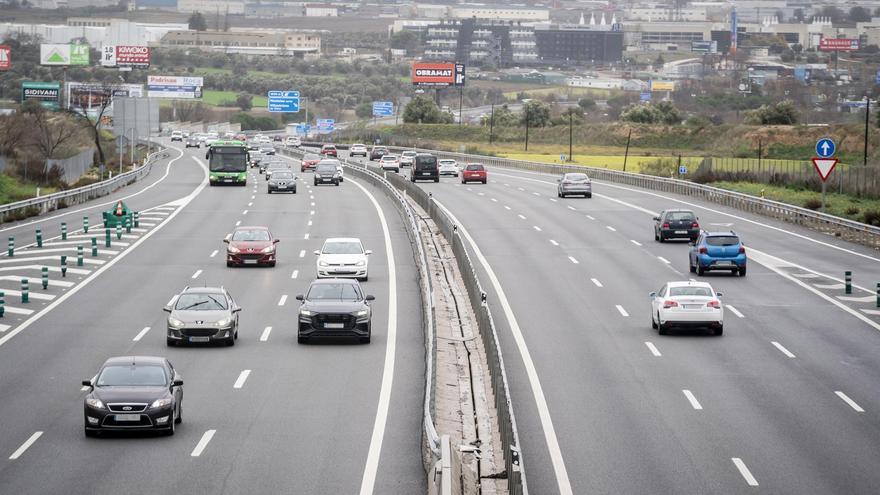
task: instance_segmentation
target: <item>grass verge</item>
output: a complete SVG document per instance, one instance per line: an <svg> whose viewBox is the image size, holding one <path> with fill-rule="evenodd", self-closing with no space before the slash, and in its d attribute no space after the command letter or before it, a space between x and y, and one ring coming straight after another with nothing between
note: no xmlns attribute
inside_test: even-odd
<svg viewBox="0 0 880 495"><path fill-rule="evenodd" d="M217 106L222 106L226 102L234 102L237 96L237 92L231 91L205 90L203 92L202 102L208 105ZM253 95L252 104L254 108L267 107L267 97L263 96Z"/></svg>
<svg viewBox="0 0 880 495"><path fill-rule="evenodd" d="M32 183L26 183L8 175L0 174L0 204L6 204L35 197L37 185ZM53 187L40 187L40 196L53 193L58 190Z"/></svg>

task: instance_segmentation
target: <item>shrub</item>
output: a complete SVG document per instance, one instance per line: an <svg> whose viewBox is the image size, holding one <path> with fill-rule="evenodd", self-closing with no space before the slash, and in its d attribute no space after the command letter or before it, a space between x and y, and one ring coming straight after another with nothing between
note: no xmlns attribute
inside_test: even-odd
<svg viewBox="0 0 880 495"><path fill-rule="evenodd" d="M862 218L862 222L871 225L876 226L880 226L880 210L868 210L863 213Z"/></svg>
<svg viewBox="0 0 880 495"><path fill-rule="evenodd" d="M854 206L850 206L845 209L845 214L851 216L857 215L860 211L859 207Z"/></svg>
<svg viewBox="0 0 880 495"><path fill-rule="evenodd" d="M678 171L678 163L676 159L668 158L663 158L643 164L640 173L648 175L652 175L662 177L670 177L675 175Z"/></svg>
<svg viewBox="0 0 880 495"><path fill-rule="evenodd" d="M805 199L803 206L808 209L813 210L817 210L821 208L822 204L821 200L814 198L810 198L806 200Z"/></svg>

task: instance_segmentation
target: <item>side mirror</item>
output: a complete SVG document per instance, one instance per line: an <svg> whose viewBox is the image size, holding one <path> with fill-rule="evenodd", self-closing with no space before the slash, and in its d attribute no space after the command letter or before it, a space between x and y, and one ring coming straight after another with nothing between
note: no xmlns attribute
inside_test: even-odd
<svg viewBox="0 0 880 495"><path fill-rule="evenodd" d="M276 244L280 242L280 239L274 239L273 242L273 244Z"/></svg>
<svg viewBox="0 0 880 495"><path fill-rule="evenodd" d="M82 386L92 387L92 385L91 380L82 380Z"/></svg>
<svg viewBox="0 0 880 495"><path fill-rule="evenodd" d="M300 301L304 301L304 296L301 294L295 297L296 300Z"/></svg>
<svg viewBox="0 0 880 495"><path fill-rule="evenodd" d="M231 241L227 238L224 238L223 241L224 243L229 244L230 242Z"/></svg>
<svg viewBox="0 0 880 495"><path fill-rule="evenodd" d="M209 159L210 153L206 153L205 158L208 159Z"/></svg>
<svg viewBox="0 0 880 495"><path fill-rule="evenodd" d="M558 177L557 182L561 182L561 178L559 178Z"/></svg>
<svg viewBox="0 0 880 495"><path fill-rule="evenodd" d="M172 309L170 305L168 306L163 307L163 311L170 313L172 312Z"/></svg>
<svg viewBox="0 0 880 495"><path fill-rule="evenodd" d="M657 222L661 221L660 220L660 218L655 216L654 218L653 216L653 220Z"/></svg>
<svg viewBox="0 0 880 495"><path fill-rule="evenodd" d="M723 293L721 292L716 292L716 297L720 297L719 298L723 296Z"/></svg>
<svg viewBox="0 0 880 495"><path fill-rule="evenodd" d="M315 250L314 253L316 255L320 255L320 250Z"/></svg>
<svg viewBox="0 0 880 495"><path fill-rule="evenodd" d="M366 250L365 253L365 255L370 255L372 254L372 250Z"/></svg>
<svg viewBox="0 0 880 495"><path fill-rule="evenodd" d="M237 306L232 309L232 313L237 313L241 311L242 309L243 308Z"/></svg>
<svg viewBox="0 0 880 495"><path fill-rule="evenodd" d="M172 386L181 386L184 384L183 380L179 379L175 379L172 383Z"/></svg>
<svg viewBox="0 0 880 495"><path fill-rule="evenodd" d="M375 300L375 296L373 295L367 295L365 298L366 301L373 301Z"/></svg>
<svg viewBox="0 0 880 495"><path fill-rule="evenodd" d="M655 292L650 292L648 297L655 298L657 293Z"/></svg>

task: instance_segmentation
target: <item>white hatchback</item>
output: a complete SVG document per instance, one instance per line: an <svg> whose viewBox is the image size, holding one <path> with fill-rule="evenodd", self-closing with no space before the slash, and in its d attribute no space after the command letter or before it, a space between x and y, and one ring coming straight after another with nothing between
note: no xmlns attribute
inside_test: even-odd
<svg viewBox="0 0 880 495"><path fill-rule="evenodd" d="M660 335L666 335L669 329L675 327L682 328L707 327L719 336L723 334L723 321L724 309L720 299L722 294L714 291L710 284L704 282L688 281L666 282L657 292L650 292L652 304L652 328L658 329Z"/></svg>
<svg viewBox="0 0 880 495"><path fill-rule="evenodd" d="M327 238L324 243L321 250L313 251L317 257L316 264L317 278L356 278L361 281L368 281L368 258L373 252L364 248L359 238Z"/></svg>
<svg viewBox="0 0 880 495"><path fill-rule="evenodd" d="M458 177L459 173L459 169L456 160L452 159L440 159L438 163L439 163L439 175L452 175Z"/></svg>

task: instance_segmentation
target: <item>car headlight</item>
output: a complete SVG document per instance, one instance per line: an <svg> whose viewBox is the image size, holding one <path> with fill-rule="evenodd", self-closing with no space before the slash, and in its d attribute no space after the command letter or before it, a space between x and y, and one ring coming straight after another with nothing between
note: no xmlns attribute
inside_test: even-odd
<svg viewBox="0 0 880 495"><path fill-rule="evenodd" d="M171 404L172 399L170 397L166 397L166 398L156 400L150 405L151 409L155 409L165 407Z"/></svg>
<svg viewBox="0 0 880 495"><path fill-rule="evenodd" d="M227 317L217 321L216 325L219 327L223 327L228 326L231 322L231 317Z"/></svg>
<svg viewBox="0 0 880 495"><path fill-rule="evenodd" d="M312 312L308 310L304 309L301 309L300 311L300 315L305 316L311 316L312 314Z"/></svg>
<svg viewBox="0 0 880 495"><path fill-rule="evenodd" d="M329 266L329 263L325 262L327 261L320 260L318 263L319 266L323 266L324 267Z"/></svg>
<svg viewBox="0 0 880 495"><path fill-rule="evenodd" d="M235 247L230 245L227 249L228 253L236 254L241 252L240 251L239 249Z"/></svg>
<svg viewBox="0 0 880 495"><path fill-rule="evenodd" d="M366 264L366 262L362 260L356 263L356 266L365 266Z"/></svg>
<svg viewBox="0 0 880 495"><path fill-rule="evenodd" d="M104 409L104 406L101 400L93 397L87 397L85 401L87 405L93 408L98 409Z"/></svg>
<svg viewBox="0 0 880 495"><path fill-rule="evenodd" d="M269 246L261 250L262 253L270 253L274 252L275 248L274 244L273 246Z"/></svg>
<svg viewBox="0 0 880 495"><path fill-rule="evenodd" d="M182 321L172 317L168 317L168 324L173 327L179 328L184 326L184 324Z"/></svg>
<svg viewBox="0 0 880 495"><path fill-rule="evenodd" d="M366 310L361 310L356 312L356 316L359 317L365 316L368 314L368 310L364 309Z"/></svg>

